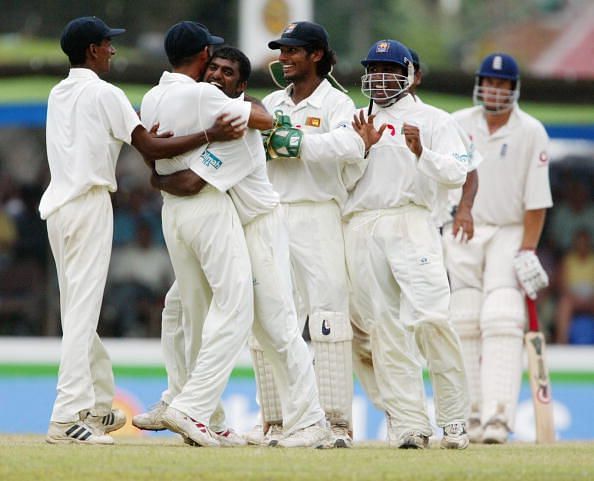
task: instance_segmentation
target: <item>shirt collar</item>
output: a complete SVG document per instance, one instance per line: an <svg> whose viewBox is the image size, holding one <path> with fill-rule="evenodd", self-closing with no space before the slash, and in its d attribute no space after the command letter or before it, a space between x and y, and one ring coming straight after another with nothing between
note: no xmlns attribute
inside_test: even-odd
<svg viewBox="0 0 594 481"><path fill-rule="evenodd" d="M99 77L92 69L86 68L77 67L75 68L71 68L69 72L69 78L82 79L99 79Z"/></svg>
<svg viewBox="0 0 594 481"><path fill-rule="evenodd" d="M164 71L159 81L160 84L166 84L182 82L185 83L196 83L194 79L193 79L187 75L179 73Z"/></svg>
<svg viewBox="0 0 594 481"><path fill-rule="evenodd" d="M302 101L311 106L315 108L321 108L323 100L326 96L329 89L333 88L325 77L312 93L311 95ZM284 95L281 103L285 104L294 105L293 101L291 97L291 93L293 88L293 84L291 84L284 89Z"/></svg>

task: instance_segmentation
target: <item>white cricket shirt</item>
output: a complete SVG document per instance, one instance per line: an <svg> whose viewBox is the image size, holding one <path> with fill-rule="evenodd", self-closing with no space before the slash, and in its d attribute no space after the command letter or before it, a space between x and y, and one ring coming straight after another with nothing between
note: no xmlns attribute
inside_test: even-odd
<svg viewBox="0 0 594 481"><path fill-rule="evenodd" d="M251 110L251 103L238 99L231 99L216 87L207 83L198 83L185 74L166 72L162 74L158 85L154 87L144 96L141 106L141 120L149 128L156 123L160 123L160 131L171 131L176 135L185 135L199 132L210 128L221 113L228 113L233 117L240 116L240 122L248 122ZM246 140L247 136L227 142L214 142L170 159L158 159L155 164L157 172L162 175L171 174L181 170L190 169L220 191L224 192L255 169L262 150ZM171 195L164 192L165 197Z"/></svg>
<svg viewBox="0 0 594 481"><path fill-rule="evenodd" d="M334 88L325 78L310 96L295 105L290 96L292 85L283 90L273 92L264 98L263 103L271 115L278 111L290 116L293 126L302 129L304 134L300 159L276 159L268 162L268 170L269 178L284 204L306 201L321 202L334 200L342 206L348 194L341 174L344 164L362 162L365 148L363 141L354 131L351 125L355 111L354 103L347 95Z"/></svg>
<svg viewBox="0 0 594 481"><path fill-rule="evenodd" d="M552 207L552 199L549 182L548 136L543 126L539 121L525 113L516 104L507 124L490 135L481 105L456 112L453 116L468 134L484 160L478 167L479 185L472 212L475 223L496 225L523 224L524 211Z"/></svg>
<svg viewBox="0 0 594 481"><path fill-rule="evenodd" d="M41 217L45 219L61 206L85 193L95 186L105 186L111 193L117 189L115 170L117 160L123 143L131 144L131 134L141 122L123 91L111 84L100 79L95 72L86 68L71 68L67 78L58 83L51 91L48 100L46 135L47 154L51 178L49 185L41 199L39 209Z"/></svg>
<svg viewBox="0 0 594 481"><path fill-rule="evenodd" d="M376 117L373 123L378 126L384 123L389 124L379 142L370 148L367 168L351 192L343 210L345 216L361 211L399 207L410 203L425 207L434 213L447 202L448 189L459 187L465 182L468 158L465 147L457 133L454 120L448 113L415 100L411 95L407 95L388 108L375 108ZM408 148L401 130L405 122L419 127L423 151L418 159Z"/></svg>

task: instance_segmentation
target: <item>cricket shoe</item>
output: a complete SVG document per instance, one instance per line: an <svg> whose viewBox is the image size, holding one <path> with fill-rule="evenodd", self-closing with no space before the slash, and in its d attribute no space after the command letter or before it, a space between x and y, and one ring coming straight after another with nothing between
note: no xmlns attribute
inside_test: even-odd
<svg viewBox="0 0 594 481"><path fill-rule="evenodd" d="M466 449L469 444L469 437L465 429L465 423L451 423L446 425L443 429L443 436L441 442L441 448L446 449Z"/></svg>
<svg viewBox="0 0 594 481"><path fill-rule="evenodd" d="M124 412L118 409L112 409L109 413L103 416L94 416L89 413L83 421L90 426L95 427L97 431L102 431L106 434L117 430L124 426L127 420Z"/></svg>
<svg viewBox="0 0 594 481"><path fill-rule="evenodd" d="M53 444L72 444L70 443L93 445L110 445L114 444L113 438L95 427L86 423L86 421L76 421L63 423L59 422L50 422L46 438L46 442Z"/></svg>
<svg viewBox="0 0 594 481"><path fill-rule="evenodd" d="M169 405L163 401L160 401L148 411L134 416L132 420L132 424L139 429L143 430L158 431L167 429L163 422L162 417L163 413Z"/></svg>
<svg viewBox="0 0 594 481"><path fill-rule="evenodd" d="M423 435L422 433L415 431L406 431L399 436L397 442L395 443L399 449L423 449L428 448L429 444L429 436Z"/></svg>
<svg viewBox="0 0 594 481"><path fill-rule="evenodd" d="M238 447L247 446L248 442L241 436L232 429L228 428L228 429L221 431L210 431L213 436L219 443L221 447ZM194 446L197 444L189 438L184 438L184 443Z"/></svg>
<svg viewBox="0 0 594 481"><path fill-rule="evenodd" d="M306 428L300 429L278 441L277 446L287 448L297 448L301 447L322 448L328 447L332 439L332 432L327 428L316 424Z"/></svg>
<svg viewBox="0 0 594 481"><path fill-rule="evenodd" d="M504 444L507 442L510 430L507 424L504 419L498 416L493 416L485 425L483 433L482 442L486 444Z"/></svg>
<svg viewBox="0 0 594 481"><path fill-rule="evenodd" d="M331 428L332 439L331 442L331 447L338 448L352 448L352 438L350 434L349 430L347 426L339 425L332 425Z"/></svg>
<svg viewBox="0 0 594 481"><path fill-rule="evenodd" d="M466 428L470 443L481 443L483 438L483 428L481 422L479 413L475 413L470 416L466 425Z"/></svg>
<svg viewBox="0 0 594 481"><path fill-rule="evenodd" d="M282 437L283 433L282 425L277 423L271 423L265 433L262 425L257 425L250 431L242 435L249 445L268 446L276 446Z"/></svg>
<svg viewBox="0 0 594 481"><path fill-rule="evenodd" d="M219 447L220 443L215 439L208 427L180 411L171 407L167 407L162 415L163 424L170 430L181 435L186 441L186 437L197 446Z"/></svg>

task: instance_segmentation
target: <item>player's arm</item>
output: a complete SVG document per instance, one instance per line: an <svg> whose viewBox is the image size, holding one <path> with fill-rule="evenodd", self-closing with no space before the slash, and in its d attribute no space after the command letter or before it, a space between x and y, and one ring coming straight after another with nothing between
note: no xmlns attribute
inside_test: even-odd
<svg viewBox="0 0 594 481"><path fill-rule="evenodd" d="M452 232L455 237L461 229L462 231L462 238L467 241L471 240L474 233L473 218L471 212L476 194L478 189L478 174L476 169L467 174L466 180L462 188L462 195L454 217Z"/></svg>
<svg viewBox="0 0 594 481"><path fill-rule="evenodd" d="M274 128L274 119L266 109L261 104L255 103L251 103L251 109L249 117L247 124L249 128L261 130L268 130Z"/></svg>
<svg viewBox="0 0 594 481"><path fill-rule="evenodd" d="M167 175L160 175L153 169L151 180L151 185L155 188L166 192L173 195L182 197L194 195L200 192L200 190L208 183L193 171L189 169L180 171Z"/></svg>
<svg viewBox="0 0 594 481"><path fill-rule="evenodd" d="M541 236L545 221L546 213L546 209L542 209L526 210L523 219L524 230L522 242L520 250L535 250L537 246Z"/></svg>

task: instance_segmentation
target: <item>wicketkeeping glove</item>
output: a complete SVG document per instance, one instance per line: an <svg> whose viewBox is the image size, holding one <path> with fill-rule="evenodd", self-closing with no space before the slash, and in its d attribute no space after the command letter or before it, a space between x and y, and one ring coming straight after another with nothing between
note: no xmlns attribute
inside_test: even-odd
<svg viewBox="0 0 594 481"><path fill-rule="evenodd" d="M279 158L298 158L300 154L302 139L303 141L303 132L299 129L293 127L289 116L282 113L282 111L275 111L275 124L272 130L263 133L264 139L264 145L267 157L267 160Z"/></svg>
<svg viewBox="0 0 594 481"><path fill-rule="evenodd" d="M534 251L530 250L522 250L517 253L514 259L513 264L517 278L523 290L529 298L535 300L539 290L548 286L549 282L548 276L540 262Z"/></svg>

